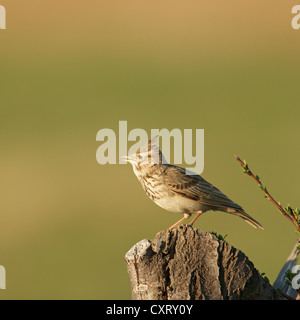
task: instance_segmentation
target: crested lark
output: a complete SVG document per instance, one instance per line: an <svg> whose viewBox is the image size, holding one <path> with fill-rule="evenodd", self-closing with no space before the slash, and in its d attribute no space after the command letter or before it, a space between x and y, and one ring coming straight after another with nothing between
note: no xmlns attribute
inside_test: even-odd
<svg viewBox="0 0 300 320"><path fill-rule="evenodd" d="M199 175L187 175L185 169L167 163L161 151L154 143L154 138L139 149L136 153L126 157L126 160L132 164L134 172L147 194L156 204L165 209L172 212L184 213L184 217L169 228L171 229L177 226L187 219L193 214L197 214L189 226L192 226L199 216L203 213L209 210L226 212L240 217L254 227L263 229L260 223L247 214L242 207L231 200L218 189L204 179Z"/></svg>

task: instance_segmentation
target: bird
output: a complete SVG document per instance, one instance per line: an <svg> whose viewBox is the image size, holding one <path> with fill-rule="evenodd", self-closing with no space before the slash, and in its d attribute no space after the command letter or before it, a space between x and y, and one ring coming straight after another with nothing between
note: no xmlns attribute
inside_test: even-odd
<svg viewBox="0 0 300 320"><path fill-rule="evenodd" d="M197 214L188 226L192 226L201 214L207 211L220 211L235 215L240 217L255 228L263 229L262 225L248 214L244 210L241 206L234 202L216 187L207 181L199 175L195 173L192 174L184 168L174 165L168 163L158 146L156 145L157 137L154 137L141 147L134 153L122 158L131 164L135 174L149 198L162 208L170 212L183 213L184 217L167 229L171 230L190 218L192 214Z"/></svg>

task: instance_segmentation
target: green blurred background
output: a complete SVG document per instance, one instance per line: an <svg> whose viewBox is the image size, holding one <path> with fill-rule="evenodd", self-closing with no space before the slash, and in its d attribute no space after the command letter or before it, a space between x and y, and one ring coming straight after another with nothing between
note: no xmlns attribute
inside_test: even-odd
<svg viewBox="0 0 300 320"><path fill-rule="evenodd" d="M0 138L1 146L0 169L0 264L5 266L7 274L7 290L0 290L0 299L130 299L130 285L123 256L133 244L145 238L153 238L157 232L172 225L181 215L164 211L148 199L133 173L130 165L99 165L96 161L96 132L104 127L118 130L118 120L128 120L128 129L143 128L149 133L151 128L205 129L205 166L203 177L218 187L264 226L264 231L254 229L240 219L223 213L207 213L198 220L195 227L228 235L226 240L246 253L255 266L273 282L296 240L294 228L265 198L253 181L243 174L234 154L248 161L251 169L260 176L272 194L284 205L299 206L299 115L300 32L291 28L291 9L298 1L253 0L249 1L196 1L160 0L154 1L124 0L104 1L36 0L16 1L0 0L7 10L7 30L0 30Z"/></svg>

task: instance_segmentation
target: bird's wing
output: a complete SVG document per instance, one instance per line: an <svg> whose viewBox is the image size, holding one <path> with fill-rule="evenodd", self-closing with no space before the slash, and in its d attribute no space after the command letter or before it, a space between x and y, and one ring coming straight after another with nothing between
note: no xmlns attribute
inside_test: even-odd
<svg viewBox="0 0 300 320"><path fill-rule="evenodd" d="M185 169L175 166L169 165L165 171L164 176L165 183L171 191L183 197L191 199L199 202L205 205L212 206L218 208L233 208L239 210L243 210L239 205L235 203L231 200L223 193L217 188L198 175L186 175Z"/></svg>

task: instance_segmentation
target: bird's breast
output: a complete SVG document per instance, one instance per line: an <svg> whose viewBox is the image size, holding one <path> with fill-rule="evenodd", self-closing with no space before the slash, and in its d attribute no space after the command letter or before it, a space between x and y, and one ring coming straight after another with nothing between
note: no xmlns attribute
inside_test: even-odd
<svg viewBox="0 0 300 320"><path fill-rule="evenodd" d="M201 210L201 205L199 202L177 195L167 187L162 178L154 176L145 176L141 177L138 177L148 197L152 200L159 206L166 210L173 212L188 213L194 213Z"/></svg>
<svg viewBox="0 0 300 320"><path fill-rule="evenodd" d="M159 179L159 177L147 176L148 175L139 178L139 179L146 193L149 197L151 199L155 202L159 200L168 194L168 191L163 183L162 179Z"/></svg>

